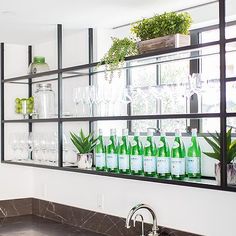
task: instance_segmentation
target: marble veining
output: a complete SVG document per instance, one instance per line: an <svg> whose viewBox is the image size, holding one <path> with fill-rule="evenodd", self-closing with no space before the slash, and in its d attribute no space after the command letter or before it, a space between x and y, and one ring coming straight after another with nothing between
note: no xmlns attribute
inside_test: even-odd
<svg viewBox="0 0 236 236"><path fill-rule="evenodd" d="M2 232L3 226L10 221L9 219L17 217L27 216L36 216L54 222L61 223L58 225L64 225L70 227L74 227L78 230L86 230L89 232L93 232L97 235L118 236L135 236L140 235L141 225L138 221L135 228L131 226L130 230L125 228L125 219L123 218L87 210L64 205L48 201L38 199L30 198L23 199L9 200L0 201L0 236L5 236ZM163 227L160 227L161 236L196 236L196 234L193 234L176 230ZM27 236L29 235L30 230L37 230L34 228L25 228L26 231L22 234L18 235ZM145 224L145 235L151 230L151 224ZM36 233L34 232L33 236L41 236L43 232ZM34 220L39 223L38 219L33 219L32 224L34 225ZM5 234L8 236L12 236L15 234ZM31 223L30 218L28 220L29 225ZM12 223L16 224L17 220ZM26 218L22 218L27 221ZM44 234L47 235L52 235L50 234ZM75 235L73 234L67 234L70 235Z"/></svg>

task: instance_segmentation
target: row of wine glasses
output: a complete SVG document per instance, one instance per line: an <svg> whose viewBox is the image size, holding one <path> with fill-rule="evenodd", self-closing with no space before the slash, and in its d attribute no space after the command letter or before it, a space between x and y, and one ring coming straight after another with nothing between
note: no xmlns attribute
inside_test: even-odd
<svg viewBox="0 0 236 236"><path fill-rule="evenodd" d="M80 87L74 88L73 93L73 98L75 106L75 116L102 116L123 115L127 115L127 106L131 101L131 92L130 88L124 88L116 87L111 84L105 84L107 85L95 86L90 86Z"/></svg>
<svg viewBox="0 0 236 236"><path fill-rule="evenodd" d="M11 145L13 161L30 162L41 164L56 165L58 161L58 140L57 133L46 133L32 132L28 134L26 133L15 133L10 135ZM63 159L65 165L71 165L76 164L76 151L69 138L67 134L63 134L63 153L64 161Z"/></svg>
<svg viewBox="0 0 236 236"><path fill-rule="evenodd" d="M190 102L191 96L195 93L199 98L204 93L219 88L219 80L204 80L200 74L193 74L188 76L188 79L184 83L174 84L163 84L155 86L138 87L130 86L123 87L116 84L110 83L93 86L80 87L74 88L73 95L75 107L75 116L114 116L127 115L127 104L133 105L141 102L144 106L142 108L143 115L151 112L148 109L148 104L155 99L157 105L158 103L161 108L161 103L165 102L168 96L168 102L171 100L175 102L179 99L186 99L187 102ZM158 109L154 112L159 113Z"/></svg>

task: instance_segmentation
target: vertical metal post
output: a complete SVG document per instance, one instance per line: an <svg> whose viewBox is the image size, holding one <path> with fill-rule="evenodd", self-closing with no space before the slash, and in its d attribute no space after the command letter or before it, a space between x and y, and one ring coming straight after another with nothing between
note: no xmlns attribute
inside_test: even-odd
<svg viewBox="0 0 236 236"><path fill-rule="evenodd" d="M221 166L221 185L224 189L227 185L227 165L226 161L227 153L227 148L226 129L226 125L227 121L226 116L226 67L226 54L225 33L225 0L219 0L219 18L220 40L220 113L221 119L220 118L221 135L221 160L220 158Z"/></svg>
<svg viewBox="0 0 236 236"><path fill-rule="evenodd" d="M30 44L28 47L28 65L29 67L32 62L32 47ZM32 95L32 80L33 79L29 78L28 83L28 97L31 97ZM32 123L28 123L28 132L31 133L32 131ZM29 157L32 161L32 152L30 152L30 157ZM29 119L31 119L31 116L29 116Z"/></svg>
<svg viewBox="0 0 236 236"><path fill-rule="evenodd" d="M130 66L130 62L126 62L127 69L126 70L126 86L130 86L132 82L131 81L131 71L128 67ZM132 109L131 104L130 102L127 106L127 115L129 116L133 115L130 113L132 113ZM130 134L132 131L132 122L131 120L127 120L127 127Z"/></svg>
<svg viewBox="0 0 236 236"><path fill-rule="evenodd" d="M4 161L5 157L5 151L4 153L5 147L5 142L4 144L5 137L4 122L3 124L4 116L4 84L3 82L4 78L4 43L1 43L1 75L1 161Z"/></svg>
<svg viewBox="0 0 236 236"><path fill-rule="evenodd" d="M94 55L93 40L93 28L89 28L88 31L88 51L89 55L88 60L89 58L89 64L93 63L94 59ZM94 81L93 80L92 71L93 73L93 68L89 67L89 85L93 85ZM89 132L92 132L93 130L93 122L89 121ZM92 115L94 115L94 109L92 109Z"/></svg>
<svg viewBox="0 0 236 236"><path fill-rule="evenodd" d="M32 62L32 47L30 44L28 47L28 65L29 67ZM32 95L32 80L33 79L29 78L28 83L28 97L31 97ZM29 132L32 132L32 123L29 123L28 126ZM31 119L31 117L28 118Z"/></svg>
<svg viewBox="0 0 236 236"><path fill-rule="evenodd" d="M58 166L61 167L63 166L63 126L62 122L60 118L62 118L62 73L60 72L58 72L58 119L59 117L58 126ZM63 25L59 24L57 26L57 43L58 61L58 70L62 69L62 26Z"/></svg>
<svg viewBox="0 0 236 236"><path fill-rule="evenodd" d="M198 95L196 93L189 98L190 99L189 104L186 100L187 107L187 111L188 113L188 108L190 113L198 113L199 102L201 102ZM199 73L200 71L200 59L193 59L195 60L190 60L190 75L192 75L194 73ZM196 128L200 133L200 123L199 119L190 119L190 123L187 122L187 120L186 119L187 126L187 132L191 132L191 128ZM191 45L196 45L200 43L199 40L199 32L193 31L191 33ZM197 56L195 57L199 56L199 51L192 51L190 53L192 57ZM189 123L189 127L188 125ZM189 106L191 107L188 107Z"/></svg>

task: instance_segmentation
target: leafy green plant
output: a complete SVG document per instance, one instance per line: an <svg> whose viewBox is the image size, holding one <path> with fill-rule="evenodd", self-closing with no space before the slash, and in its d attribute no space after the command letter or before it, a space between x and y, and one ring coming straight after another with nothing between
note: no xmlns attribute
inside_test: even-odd
<svg viewBox="0 0 236 236"><path fill-rule="evenodd" d="M108 72L109 70L111 74L110 77L110 81L112 78L115 70L120 69L124 62L125 58L125 57L134 55L138 54L138 52L137 45L135 41L129 38L126 37L122 39L115 38L111 38L113 42L111 47L102 59L98 66L100 66L105 63L105 67L106 73L105 75L108 80Z"/></svg>
<svg viewBox="0 0 236 236"><path fill-rule="evenodd" d="M178 34L176 33L187 35L189 34L189 29L192 23L192 19L189 13L183 13L169 12L171 13L166 13L159 15L155 15L154 17L142 20L132 26L131 31L137 37L142 41L151 39L164 36Z"/></svg>
<svg viewBox="0 0 236 236"><path fill-rule="evenodd" d="M221 149L220 144L221 136L220 134L216 132L216 134L213 134L209 133L212 139L208 138L209 137L204 136L204 138L211 147L212 147L213 151L214 152L202 152L206 155L210 157L220 161L220 151ZM231 128L227 131L226 135L227 143L227 158L226 156L227 164L228 164L232 162L236 156L236 140L233 140L232 142L231 132L232 134L232 128Z"/></svg>
<svg viewBox="0 0 236 236"><path fill-rule="evenodd" d="M74 145L80 154L84 154L91 153L94 149L97 143L98 138L95 139L92 133L91 133L87 136L85 136L81 128L80 133L79 135L78 135L74 133L70 132L71 138L71 140Z"/></svg>

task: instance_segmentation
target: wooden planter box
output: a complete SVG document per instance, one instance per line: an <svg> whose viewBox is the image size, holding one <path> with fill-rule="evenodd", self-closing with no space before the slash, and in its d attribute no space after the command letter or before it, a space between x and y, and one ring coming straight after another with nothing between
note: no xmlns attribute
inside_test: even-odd
<svg viewBox="0 0 236 236"><path fill-rule="evenodd" d="M170 35L153 39L142 41L138 42L138 49L140 54L142 54L155 51L166 48L176 48L190 45L190 36L188 35L177 34L175 35Z"/></svg>

